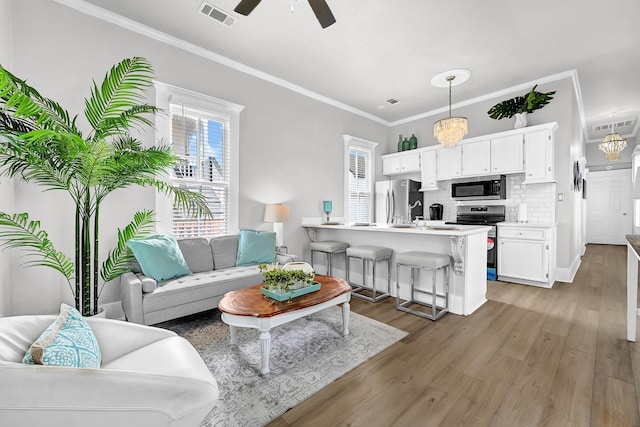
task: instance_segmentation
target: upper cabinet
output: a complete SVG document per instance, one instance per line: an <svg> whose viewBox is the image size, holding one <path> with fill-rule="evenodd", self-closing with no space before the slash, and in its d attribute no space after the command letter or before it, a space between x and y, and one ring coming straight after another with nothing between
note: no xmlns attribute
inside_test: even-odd
<svg viewBox="0 0 640 427"><path fill-rule="evenodd" d="M519 173L523 172L523 134L517 134L491 138L491 170L492 174L502 174Z"/></svg>
<svg viewBox="0 0 640 427"><path fill-rule="evenodd" d="M431 185L433 175L437 181L480 176L525 173L524 183L535 183L554 182L554 133L557 128L557 123L553 122L463 140L454 148L446 148L439 145L435 145L414 150L382 156L383 174L390 175L421 172L423 182L421 190L437 189L437 184Z"/></svg>
<svg viewBox="0 0 640 427"><path fill-rule="evenodd" d="M420 191L425 191L438 190L437 171L437 152L434 146L434 149L426 150L421 152L421 186Z"/></svg>
<svg viewBox="0 0 640 427"><path fill-rule="evenodd" d="M524 183L536 183L555 182L554 169L554 144L553 135L557 126L554 122L553 125L545 128L529 131L524 134L525 172L525 178Z"/></svg>
<svg viewBox="0 0 640 427"><path fill-rule="evenodd" d="M388 175L409 173L420 172L420 152L415 150L398 153L382 156L382 161L383 175Z"/></svg>
<svg viewBox="0 0 640 427"><path fill-rule="evenodd" d="M462 155L462 176L471 176L486 175L491 173L491 140L478 140L461 145Z"/></svg>
<svg viewBox="0 0 640 427"><path fill-rule="evenodd" d="M462 150L460 145L455 146L457 147L451 148L440 147L437 151L437 168L436 172L438 180L444 180L456 178L460 178L462 175Z"/></svg>

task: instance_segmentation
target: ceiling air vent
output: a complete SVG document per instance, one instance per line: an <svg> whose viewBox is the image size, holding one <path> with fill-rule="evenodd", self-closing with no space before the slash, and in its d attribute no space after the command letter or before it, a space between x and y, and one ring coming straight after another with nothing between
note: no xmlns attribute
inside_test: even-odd
<svg viewBox="0 0 640 427"><path fill-rule="evenodd" d="M398 103L400 103L400 101L396 99L392 98L388 99L387 98L386 102L392 105L394 105Z"/></svg>
<svg viewBox="0 0 640 427"><path fill-rule="evenodd" d="M226 12L216 6L210 4L206 2L203 2L200 7L200 12L205 15L209 16L218 22L228 27L230 27L235 23L236 19L231 16Z"/></svg>
<svg viewBox="0 0 640 427"><path fill-rule="evenodd" d="M632 120L624 120L613 123L613 124L609 123L596 125L592 126L592 131L596 132L599 131L607 131L613 127L614 129L617 128L633 126L635 123L635 119L630 119Z"/></svg>

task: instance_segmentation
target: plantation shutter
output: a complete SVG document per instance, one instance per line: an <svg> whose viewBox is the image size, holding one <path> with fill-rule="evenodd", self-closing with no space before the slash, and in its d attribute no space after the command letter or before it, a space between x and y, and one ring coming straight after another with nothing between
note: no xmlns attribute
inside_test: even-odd
<svg viewBox="0 0 640 427"><path fill-rule="evenodd" d="M348 219L350 223L368 222L372 221L372 176L373 171L372 164L372 155L371 150L358 146L349 146L348 152L349 164L349 168L348 175L349 179L348 188L349 193L348 202Z"/></svg>
<svg viewBox="0 0 640 427"><path fill-rule="evenodd" d="M203 111L179 104L170 104L171 122L171 145L180 160L172 172L172 180L175 186L203 194L206 198L209 207L213 214L213 218L191 216L181 209L174 207L172 214L173 233L177 237L211 237L229 234L229 213L230 153L229 146L230 136L229 131L230 117L212 112Z"/></svg>

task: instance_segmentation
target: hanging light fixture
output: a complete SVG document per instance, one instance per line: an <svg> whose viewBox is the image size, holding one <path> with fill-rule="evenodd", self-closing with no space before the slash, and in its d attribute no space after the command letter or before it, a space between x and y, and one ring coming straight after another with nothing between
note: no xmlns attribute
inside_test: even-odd
<svg viewBox="0 0 640 427"><path fill-rule="evenodd" d="M606 160L611 162L620 160L620 153L623 149L627 147L627 141L618 133L614 131L614 126L612 123L611 128L611 133L607 134L604 139L599 145L599 149L605 153Z"/></svg>
<svg viewBox="0 0 640 427"><path fill-rule="evenodd" d="M434 136L438 142L448 148L454 148L457 143L468 133L468 123L466 117L451 117L451 89L453 85L458 85L466 81L470 76L470 71L463 69L457 69L442 73L432 79L431 84L437 87L444 87L448 86L449 90L449 117L438 121L434 125ZM454 84L456 78L459 80Z"/></svg>

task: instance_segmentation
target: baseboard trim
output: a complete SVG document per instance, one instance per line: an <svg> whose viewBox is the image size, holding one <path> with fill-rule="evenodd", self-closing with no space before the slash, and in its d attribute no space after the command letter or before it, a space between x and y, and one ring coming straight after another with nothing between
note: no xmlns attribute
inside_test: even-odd
<svg viewBox="0 0 640 427"><path fill-rule="evenodd" d="M579 268L581 264L581 256L577 256L572 264L569 268L556 268L556 275L555 280L561 282L572 283Z"/></svg>

